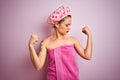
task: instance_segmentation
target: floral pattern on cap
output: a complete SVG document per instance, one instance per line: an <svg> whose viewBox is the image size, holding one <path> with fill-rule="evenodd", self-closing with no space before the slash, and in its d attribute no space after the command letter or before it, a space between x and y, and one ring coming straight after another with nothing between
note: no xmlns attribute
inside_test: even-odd
<svg viewBox="0 0 120 80"><path fill-rule="evenodd" d="M54 26L55 22L57 22L59 21L68 15L70 15L70 11L71 12L69 8L70 7L62 6L60 7L53 12L48 18L48 22L49 24L53 24Z"/></svg>

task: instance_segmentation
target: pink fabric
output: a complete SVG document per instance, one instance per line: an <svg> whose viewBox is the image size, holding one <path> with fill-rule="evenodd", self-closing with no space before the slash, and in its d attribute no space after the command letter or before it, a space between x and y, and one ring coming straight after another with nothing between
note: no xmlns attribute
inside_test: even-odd
<svg viewBox="0 0 120 80"><path fill-rule="evenodd" d="M49 61L48 72L47 76L47 80L79 80L78 78L79 72L76 61L75 54L74 46L72 45L65 45L49 50L48 51Z"/></svg>
<svg viewBox="0 0 120 80"><path fill-rule="evenodd" d="M54 24L56 23L54 22L57 22L64 18L65 16L70 15L70 11L69 7L63 6L60 7L53 12L48 18L48 23L55 25Z"/></svg>

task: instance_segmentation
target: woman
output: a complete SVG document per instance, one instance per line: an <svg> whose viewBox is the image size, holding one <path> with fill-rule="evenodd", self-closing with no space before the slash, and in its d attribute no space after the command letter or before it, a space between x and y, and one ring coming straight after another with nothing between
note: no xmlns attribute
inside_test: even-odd
<svg viewBox="0 0 120 80"><path fill-rule="evenodd" d="M92 38L91 33L87 26L86 25L83 29L82 27L82 32L86 34L87 36L87 44L85 49L82 47L77 39L71 36L67 36L66 34L70 31L71 22L72 18L70 14L70 9L67 7L61 6L52 13L48 19L48 23L52 24L54 29L54 31L52 35L42 41L40 45L40 51L38 55L37 55L35 50L34 47L35 42L39 41L38 40L38 36L33 34L30 39L29 42L29 46L30 56L33 64L36 69L36 70L40 70L43 66L45 62L47 54L49 58L48 72L47 76L47 80L78 80L78 75L79 71L77 65L75 57L75 51L83 58L87 60L90 60L92 56Z"/></svg>

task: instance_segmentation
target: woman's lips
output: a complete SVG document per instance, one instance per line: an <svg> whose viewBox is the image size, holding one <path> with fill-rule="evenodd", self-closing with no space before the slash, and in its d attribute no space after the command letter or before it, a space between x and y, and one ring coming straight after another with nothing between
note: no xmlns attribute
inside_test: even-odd
<svg viewBox="0 0 120 80"><path fill-rule="evenodd" d="M68 33L70 31L65 31Z"/></svg>

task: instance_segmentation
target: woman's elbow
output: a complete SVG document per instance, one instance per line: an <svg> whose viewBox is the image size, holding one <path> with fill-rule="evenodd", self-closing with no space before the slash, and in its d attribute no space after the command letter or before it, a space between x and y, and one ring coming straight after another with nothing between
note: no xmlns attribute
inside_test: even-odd
<svg viewBox="0 0 120 80"><path fill-rule="evenodd" d="M38 71L42 69L42 67L41 66L37 66L34 68Z"/></svg>
<svg viewBox="0 0 120 80"><path fill-rule="evenodd" d="M87 60L91 60L93 58L89 57L91 58L87 58Z"/></svg>
<svg viewBox="0 0 120 80"><path fill-rule="evenodd" d="M84 59L87 60L91 60L93 58L91 57L85 56L80 56Z"/></svg>
<svg viewBox="0 0 120 80"><path fill-rule="evenodd" d="M38 71L41 70L42 66L41 64L34 64L35 71L36 70Z"/></svg>
<svg viewBox="0 0 120 80"><path fill-rule="evenodd" d="M90 56L86 57L86 60L91 60L92 58L93 57Z"/></svg>
<svg viewBox="0 0 120 80"><path fill-rule="evenodd" d="M37 71L41 70L41 68L36 68Z"/></svg>
<svg viewBox="0 0 120 80"><path fill-rule="evenodd" d="M90 55L86 55L85 54L84 59L89 60L93 59L92 58L92 56Z"/></svg>

